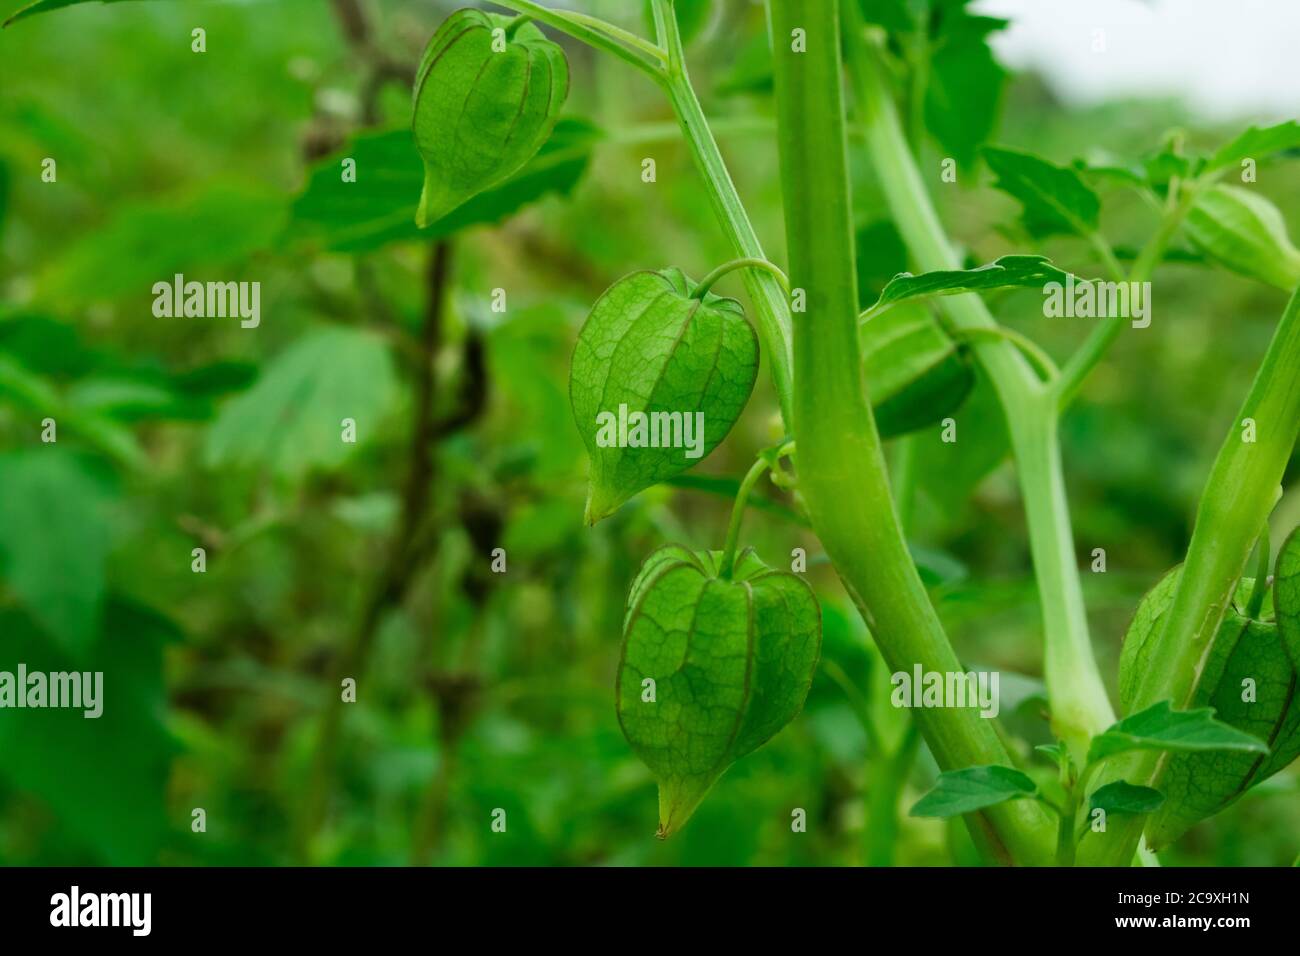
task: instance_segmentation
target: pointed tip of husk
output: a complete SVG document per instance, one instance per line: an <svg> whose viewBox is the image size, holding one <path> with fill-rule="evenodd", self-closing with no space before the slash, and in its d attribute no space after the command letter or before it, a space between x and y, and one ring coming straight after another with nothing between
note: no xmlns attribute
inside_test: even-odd
<svg viewBox="0 0 1300 956"><path fill-rule="evenodd" d="M594 481L589 486L584 511L584 522L589 528L610 515L622 505L626 499L614 497L607 494Z"/></svg>
<svg viewBox="0 0 1300 956"><path fill-rule="evenodd" d="M664 781L659 784L659 825L656 834L658 839L665 840L681 830L691 818L711 788L714 780L710 779L706 782L695 780L686 780Z"/></svg>

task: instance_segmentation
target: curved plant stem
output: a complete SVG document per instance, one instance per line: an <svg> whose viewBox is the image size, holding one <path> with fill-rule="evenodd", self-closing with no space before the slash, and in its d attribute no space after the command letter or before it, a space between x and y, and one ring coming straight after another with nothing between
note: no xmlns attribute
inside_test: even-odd
<svg viewBox="0 0 1300 956"><path fill-rule="evenodd" d="M759 479L769 468L774 467L779 458L792 452L795 446L793 442L785 442L771 455L762 455L751 467L741 482L736 495L725 541L720 567L720 576L724 579L730 579L734 566L740 528L751 491Z"/></svg>
<svg viewBox="0 0 1300 956"><path fill-rule="evenodd" d="M523 14L600 50L615 55L650 76L664 88L705 185L718 220L736 255L767 261L686 72L684 54L670 0L653 0L652 10L662 46L657 46L615 26L588 15L554 10L529 0L493 0L497 5ZM746 289L757 310L760 337L767 356L784 422L790 422L791 394L791 340L788 298L775 276L750 270L745 273Z"/></svg>
<svg viewBox="0 0 1300 956"><path fill-rule="evenodd" d="M528 16L537 22L555 29L604 52L610 53L649 75L658 82L662 82L664 77L663 65L665 61L664 52L649 42L609 23L587 15L552 9L529 0L491 0L494 4Z"/></svg>
<svg viewBox="0 0 1300 956"><path fill-rule="evenodd" d="M961 671L961 664L949 643L909 553L893 505L878 433L867 397L858 340L858 309L842 88L838 4L835 0L809 0L799 5L773 0L767 6L773 41L780 160L792 283L806 291L807 310L795 314L793 431L798 442L800 487L815 529L892 670ZM1011 761L992 723L970 708L922 708L914 715L939 765L946 769ZM1028 801L1014 801L966 817L973 836L986 852L1004 861L1031 863L1051 858L1052 825L1041 807ZM805 31L807 53L792 53L788 39L795 28Z"/></svg>
<svg viewBox="0 0 1300 956"><path fill-rule="evenodd" d="M1044 381L1050 382L1060 374L1058 369L1051 357L1029 337L1000 324L997 328L972 328L954 331L954 338L970 341L974 339L991 337L1004 339L1016 345L1030 361Z"/></svg>
<svg viewBox="0 0 1300 956"><path fill-rule="evenodd" d="M789 291L789 282L784 272L770 262L764 259L747 257L733 260L719 266L705 276L690 293L691 297L701 299L718 280L733 271L744 268L752 268L764 270L774 276L788 295Z"/></svg>
<svg viewBox="0 0 1300 956"><path fill-rule="evenodd" d="M1044 671L1050 698L1054 731L1081 760L1091 735L1108 727L1115 719L1091 648L1063 478L1057 429L1057 401L1053 388L1041 381L1018 347L1003 337L986 335L1000 328L977 294L943 296L939 302L950 328L984 338L971 345L994 387L1007 420L1028 525L1034 568L1040 595L1045 640ZM860 118L866 127L868 150L895 221L917 266L924 271L954 270L961 266L946 236L906 142L879 63L879 53L868 38L859 5L845 3L846 47Z"/></svg>
<svg viewBox="0 0 1300 956"><path fill-rule="evenodd" d="M1066 364L1055 387L1058 405L1062 412L1069 406L1088 374L1100 361L1119 335L1129 318L1116 315L1104 318L1094 328ZM1196 188L1189 184L1183 188L1179 197L1167 210L1157 230L1142 249L1126 279L1130 282L1147 282L1150 278L1195 200Z"/></svg>
<svg viewBox="0 0 1300 956"><path fill-rule="evenodd" d="M1278 488L1300 433L1300 293L1297 289L1284 312L1249 393L1220 448L1201 499L1188 551L1170 607L1156 636L1136 688L1131 713L1168 699L1175 709L1186 709L1191 703L1216 634L1237 583L1246 566L1257 535L1275 504ZM1143 825L1140 820L1115 823L1106 834L1089 835L1082 846L1090 863L1120 866L1132 858ZM1105 764L1103 784L1118 779L1157 787L1165 762L1161 753L1140 752L1113 758ZM1251 418L1257 427L1256 441L1244 441L1241 423Z"/></svg>
<svg viewBox="0 0 1300 956"><path fill-rule="evenodd" d="M513 38L519 29L528 23L532 22L532 17L528 15L520 15L512 20L506 30L506 34L508 38Z"/></svg>
<svg viewBox="0 0 1300 956"><path fill-rule="evenodd" d="M660 39L668 58L665 88L695 163L702 177L717 219L737 257L768 261L739 196L690 81L684 60L684 52L670 0L653 0L652 9ZM784 422L790 430L792 402L792 354L789 298L776 277L769 272L750 269L743 272L746 289L756 309L760 336L768 361Z"/></svg>

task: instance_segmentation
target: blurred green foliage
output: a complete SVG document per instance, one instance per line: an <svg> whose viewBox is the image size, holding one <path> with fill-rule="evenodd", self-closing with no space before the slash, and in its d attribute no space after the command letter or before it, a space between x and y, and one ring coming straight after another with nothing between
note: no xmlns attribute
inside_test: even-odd
<svg viewBox="0 0 1300 956"><path fill-rule="evenodd" d="M803 546L825 618L823 661L804 713L776 739L731 768L688 826L670 841L655 841L655 783L618 732L613 691L625 595L643 557L664 541L718 548L731 502L703 487L653 487L594 529L581 528L587 462L569 411L566 370L578 327L600 292L625 272L674 265L699 276L729 256L666 104L645 78L566 40L574 86L557 137L520 175L421 237L410 224L421 173L407 133L410 67L451 4L376 0L362 42L320 0L270 0L254 4L91 3L17 21L0 38L0 669L104 670L105 716L87 721L77 711L0 711L0 863L225 864L945 864L973 859L959 828L903 816L878 795L897 791L904 811L933 781L936 768L889 700L888 674L811 536L776 507L751 512L744 539L774 563ZM1062 426L1079 561L1104 547L1108 572L1084 575L1095 643L1108 676L1138 598L1182 555L1204 474L1262 354L1284 296L1229 272L1176 262L1161 270L1154 328L1122 337ZM1068 163L1134 165L1175 128L1206 150L1230 136L1159 100L1068 110L1032 75L1007 80L982 43L995 22L975 17L921 23L943 52L911 116L934 134L920 146L923 169L957 155L961 181L933 192L972 264L1032 251L1081 276L1099 273L1093 249L1067 235L1033 246L1012 226L1018 205L990 188L975 154L985 139ZM958 417L964 455L956 464L922 444L913 536L946 625L964 659L1003 671L1003 720L1020 753L1049 740L1041 709L1039 609L997 401L981 375ZM785 261L761 7L719 0L689 7L691 72L770 256ZM1165 852L1166 863L1285 864L1295 858L1300 809L1292 767ZM236 319L154 317L151 286L180 272L200 281L260 281L262 324L243 330ZM907 264L863 154L852 155L865 302ZM771 388L764 377L732 436L692 474L735 479L780 433ZM1032 290L992 295L996 314L1061 358L1087 332L1084 320L1045 320ZM1155 217L1117 182L1105 182L1100 222L1118 247L1137 245ZM361 220L334 179L343 156L358 158L358 186L389 203L390 219ZM1258 189L1285 212L1297 210L1300 181L1263 169ZM356 663L357 703L342 705L332 751L323 741L347 663ZM637 4L595 0L587 8L631 29L645 29ZM1300 521L1295 462L1278 521ZM356 445L336 441L342 418L357 421ZM44 417L57 420L58 444L40 441ZM190 52L194 27L207 30L207 53ZM807 833L790 833L793 809L807 811ZM508 833L491 832L493 809L507 810ZM506 574L489 570L495 547L508 553ZM191 811L206 810L207 833L191 832ZM657 182L641 181L643 158L657 160ZM57 183L41 181L44 158L57 160ZM206 572L191 571L193 548L206 549Z"/></svg>

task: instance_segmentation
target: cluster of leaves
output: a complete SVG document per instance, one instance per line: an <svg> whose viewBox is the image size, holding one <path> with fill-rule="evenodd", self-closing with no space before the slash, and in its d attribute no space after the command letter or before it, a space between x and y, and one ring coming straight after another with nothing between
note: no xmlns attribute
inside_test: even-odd
<svg viewBox="0 0 1300 956"><path fill-rule="evenodd" d="M1300 756L1300 532L1296 531L1279 551L1274 575L1268 579L1242 578L1234 601L1212 645L1191 710L1174 710L1166 700L1126 717L1093 738L1081 764L1061 743L1036 748L1054 762L1060 774L1053 780L1037 781L1020 768L993 765L967 768L941 774L934 787L912 807L911 815L945 818L973 812L1010 800L1037 799L1071 824L1062 834L1058 860L1071 861L1075 845L1090 830L1103 833L1110 814L1149 815L1145 836L1153 851L1171 843L1197 822L1218 812ZM1124 645L1120 675L1121 704L1129 706L1145 653L1174 594L1178 573L1175 568L1147 596L1137 610ZM1161 751L1170 755L1161 790L1120 780L1088 790L1089 781L1105 761L1135 750Z"/></svg>

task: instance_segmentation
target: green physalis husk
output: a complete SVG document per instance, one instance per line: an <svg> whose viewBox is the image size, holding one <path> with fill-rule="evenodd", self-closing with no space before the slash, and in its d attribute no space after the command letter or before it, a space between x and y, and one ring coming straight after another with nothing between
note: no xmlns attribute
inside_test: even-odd
<svg viewBox="0 0 1300 956"><path fill-rule="evenodd" d="M415 222L422 228L435 222L477 194L503 181L533 157L551 134L569 89L568 63L561 47L550 41L532 24L467 8L451 14L434 35L424 53L414 85L413 129L416 146L424 161L425 180Z"/></svg>
<svg viewBox="0 0 1300 956"><path fill-rule="evenodd" d="M799 713L807 696L821 649L821 609L810 587L798 576L768 568L748 549L738 556L730 579L719 576L720 552L694 552L672 544L651 554L630 589L616 693L618 717L626 739L659 781L660 838L669 836L683 826L715 782L731 764L769 740Z"/></svg>
<svg viewBox="0 0 1300 956"><path fill-rule="evenodd" d="M705 293L701 299L692 296L693 285L679 269L671 268L659 272L641 271L618 280L599 298L580 332L570 366L570 397L575 419L592 461L585 521L593 525L642 490L685 471L708 454L725 438L746 404L757 377L759 362L758 340L736 300Z"/></svg>
<svg viewBox="0 0 1300 956"><path fill-rule="evenodd" d="M1268 754L1222 750L1170 754L1160 787L1167 800L1149 819L1145 831L1148 846L1155 850L1168 846L1197 822L1221 811L1250 789L1282 769L1300 754L1300 631L1293 623L1299 608L1286 613L1287 604L1294 599L1282 588L1266 596L1256 617L1247 613L1256 580L1243 578L1213 641L1191 707L1214 707L1216 719L1269 744ZM1142 600L1122 647L1119 684L1121 705L1129 711L1141 672L1146 666L1147 647L1157 634L1175 594L1180 568L1167 574Z"/></svg>

